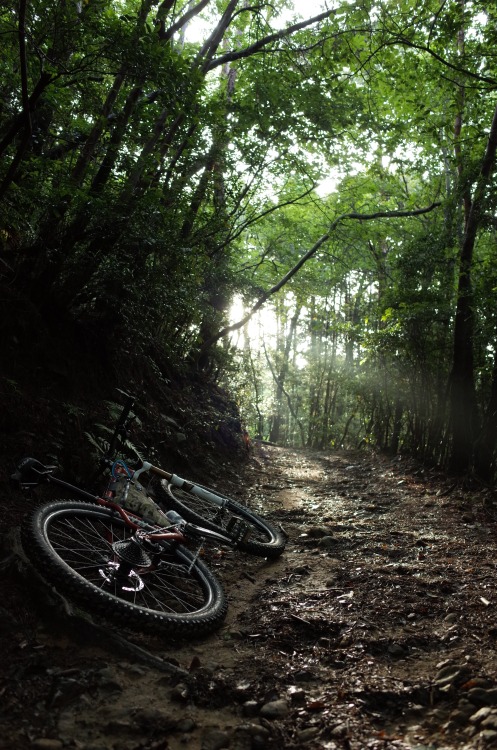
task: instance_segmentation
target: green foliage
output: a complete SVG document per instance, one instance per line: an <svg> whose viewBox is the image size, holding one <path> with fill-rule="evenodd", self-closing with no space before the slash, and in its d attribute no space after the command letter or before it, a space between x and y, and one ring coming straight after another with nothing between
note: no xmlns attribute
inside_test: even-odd
<svg viewBox="0 0 497 750"><path fill-rule="evenodd" d="M0 63L0 270L28 298L47 321L75 319L85 330L98 331L106 345L148 360L163 378L167 359L179 368L194 360L213 377L236 377L247 419L262 434L278 421L284 439L324 447L366 443L397 450L405 447L436 462L446 457L449 431L446 406L458 296L459 260L468 201L478 178L495 105L495 11L480 4L395 2L371 4L338 3L324 21L281 35L280 10L291 11L291 2L239 7L221 28L228 2L209 3L202 15L219 34L205 46L175 26L190 4L131 0L63 3L32 1L21 18L21 6L0 9L3 54ZM488 188L471 267L476 325L471 335L479 410L484 411L492 390L492 368L496 342L495 191ZM250 350L249 335L235 367L230 343L208 346L227 322L232 299L239 294L248 309L289 273L322 236L328 238L262 311L276 331L266 337L266 354ZM331 172L337 176L337 188L325 197L314 189ZM408 216L436 201L442 204L434 211ZM293 330L291 320L298 309L299 321Z"/></svg>

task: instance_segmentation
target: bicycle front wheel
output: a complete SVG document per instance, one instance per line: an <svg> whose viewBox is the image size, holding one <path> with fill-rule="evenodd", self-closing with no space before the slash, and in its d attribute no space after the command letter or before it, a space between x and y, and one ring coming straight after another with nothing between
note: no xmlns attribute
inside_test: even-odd
<svg viewBox="0 0 497 750"><path fill-rule="evenodd" d="M276 558L282 554L286 545L286 537L282 531L245 506L226 496L220 495L217 491L185 481L182 487L173 486L165 480L152 483L157 500L165 509L175 510L187 521L230 537L230 526L240 518L246 526L248 532L247 537L236 544L237 548L253 555L270 558ZM195 494L195 487L215 495L219 502Z"/></svg>
<svg viewBox="0 0 497 750"><path fill-rule="evenodd" d="M214 630L224 619L227 607L222 587L212 572L187 549L176 543L160 542L160 553L154 554L152 565L130 566L119 576L121 558L115 553L116 543L124 543L134 535L116 511L89 503L70 501L59 501L38 508L24 519L21 529L21 538L24 551L41 576L54 584L56 589L88 610L93 611L122 626L141 630L166 632L179 636L200 634Z"/></svg>

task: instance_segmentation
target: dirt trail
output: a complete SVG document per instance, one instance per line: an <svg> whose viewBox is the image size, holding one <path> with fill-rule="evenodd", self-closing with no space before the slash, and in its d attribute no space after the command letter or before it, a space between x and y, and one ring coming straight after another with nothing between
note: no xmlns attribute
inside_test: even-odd
<svg viewBox="0 0 497 750"><path fill-rule="evenodd" d="M7 594L0 630L4 656L0 748L73 748L81 750L218 750L305 748L310 750L413 749L419 750L497 747L496 612L495 514L491 492L464 489L414 465L363 454L315 454L265 446L255 451L241 499L280 523L289 535L288 548L279 560L270 562L231 552L216 551L209 560L225 584L231 605L225 626L208 638L187 645L125 634L143 651L134 653L107 641L98 630L62 615L57 600L25 609L19 576L13 578L12 565L4 574ZM177 674L169 673L167 662L177 666Z"/></svg>

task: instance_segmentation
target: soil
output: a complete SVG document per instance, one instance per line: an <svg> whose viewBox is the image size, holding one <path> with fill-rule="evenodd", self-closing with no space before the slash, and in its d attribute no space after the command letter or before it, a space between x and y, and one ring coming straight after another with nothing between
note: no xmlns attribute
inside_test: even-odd
<svg viewBox="0 0 497 750"><path fill-rule="evenodd" d="M230 605L226 622L217 632L194 642L174 642L108 628L64 605L54 592L34 581L18 550L15 527L3 536L0 636L2 655L0 749L138 750L304 748L311 750L497 748L497 696L495 538L497 519L492 490L458 483L406 460L364 453L312 453L265 445L254 447L248 464L240 470L241 478L228 473L217 484L282 526L288 535L287 549L279 559L271 562L228 550L207 550L206 559L224 582Z"/></svg>

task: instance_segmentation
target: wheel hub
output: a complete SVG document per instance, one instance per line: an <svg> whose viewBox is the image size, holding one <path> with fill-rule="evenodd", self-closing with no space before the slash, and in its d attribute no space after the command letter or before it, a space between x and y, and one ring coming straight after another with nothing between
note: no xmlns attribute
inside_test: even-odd
<svg viewBox="0 0 497 750"><path fill-rule="evenodd" d="M116 580L117 574L119 570L119 563L114 561L109 561L105 568L100 568L99 573L105 584L110 587L114 585ZM139 575L133 570L131 570L127 577L126 585L121 587L121 591L131 592L135 593L142 590L145 585Z"/></svg>

